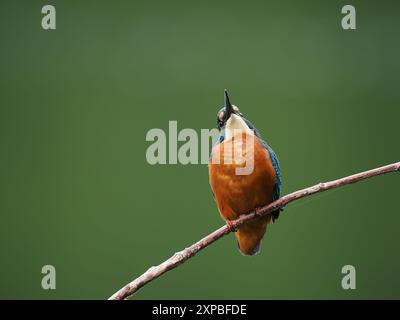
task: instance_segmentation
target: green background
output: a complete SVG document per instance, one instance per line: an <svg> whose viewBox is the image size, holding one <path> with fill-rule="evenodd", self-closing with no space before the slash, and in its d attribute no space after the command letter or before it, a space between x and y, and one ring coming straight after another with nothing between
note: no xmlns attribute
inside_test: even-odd
<svg viewBox="0 0 400 320"><path fill-rule="evenodd" d="M400 160L399 139L400 5L398 1L350 1L357 9L357 31L341 29L341 9L348 1L112 1L28 1L2 1L0 5L0 139L1 143L0 172L0 298L47 299L103 299L143 272L222 225L209 187L207 165L149 165L146 161L146 132L152 128L168 129L168 120L177 120L179 128L214 128L216 112L223 103L223 89L228 87L232 100L256 126L278 154L283 172L283 194L311 185ZM261 255L246 258L239 254L232 234L220 240L184 264L140 290L136 299L190 299L363 298L400 298L399 201L400 176L390 174L299 201L288 206L277 223L267 230ZM41 28L41 7L46 4L54 4L57 11L57 30L47 32ZM41 267L47 264L55 265L57 272L57 290L41 289ZM341 267L348 263L357 269L357 290L341 289Z"/></svg>

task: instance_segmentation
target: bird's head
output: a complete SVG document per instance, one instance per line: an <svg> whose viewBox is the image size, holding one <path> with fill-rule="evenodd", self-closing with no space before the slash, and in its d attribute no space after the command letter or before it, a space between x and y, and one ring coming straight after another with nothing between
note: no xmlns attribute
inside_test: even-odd
<svg viewBox="0 0 400 320"><path fill-rule="evenodd" d="M227 90L225 88L224 93L224 105L219 111L217 115L217 125L219 130L224 133L224 138L227 139L232 138L234 134L241 133L239 132L246 133L253 133L252 127L250 123L245 119L237 106L231 104L228 94Z"/></svg>

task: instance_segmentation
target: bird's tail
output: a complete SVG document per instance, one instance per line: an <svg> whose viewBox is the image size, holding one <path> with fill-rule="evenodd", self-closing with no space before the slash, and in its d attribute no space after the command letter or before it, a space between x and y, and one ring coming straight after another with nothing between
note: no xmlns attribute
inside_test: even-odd
<svg viewBox="0 0 400 320"><path fill-rule="evenodd" d="M266 230L268 223L271 219L270 215L262 218L251 221L239 227L236 233L236 237L238 242L239 251L244 255L255 255L259 253L261 248L261 242Z"/></svg>

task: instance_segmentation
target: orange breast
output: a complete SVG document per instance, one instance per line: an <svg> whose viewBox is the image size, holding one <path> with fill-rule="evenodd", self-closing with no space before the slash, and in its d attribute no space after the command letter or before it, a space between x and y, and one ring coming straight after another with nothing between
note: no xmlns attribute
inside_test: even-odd
<svg viewBox="0 0 400 320"><path fill-rule="evenodd" d="M253 151L254 166L252 172L247 175L237 175L237 169L249 164L237 162L234 154L231 158L232 152L232 148L242 149L242 156L246 157L249 153L249 149L245 147L248 136L242 134L240 139L236 136L213 147L213 155L220 155L218 157L210 160L209 171L210 184L214 194L220 214L225 220L233 220L237 218L242 214L246 214L256 208L271 203L275 188L275 171L270 160L268 152L260 143L257 138L254 138L254 147ZM220 158L218 163L214 160ZM249 161L248 157L245 161ZM231 161L224 161L228 159Z"/></svg>

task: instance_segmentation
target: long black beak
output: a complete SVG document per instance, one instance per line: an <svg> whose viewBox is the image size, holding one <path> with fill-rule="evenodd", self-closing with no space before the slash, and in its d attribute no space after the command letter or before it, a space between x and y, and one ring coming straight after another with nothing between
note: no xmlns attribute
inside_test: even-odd
<svg viewBox="0 0 400 320"><path fill-rule="evenodd" d="M230 102L227 90L225 88L224 93L224 98L225 116L225 121L229 119L234 110L232 104Z"/></svg>

